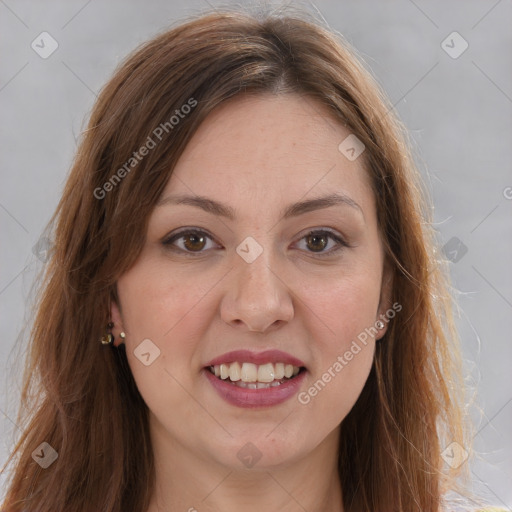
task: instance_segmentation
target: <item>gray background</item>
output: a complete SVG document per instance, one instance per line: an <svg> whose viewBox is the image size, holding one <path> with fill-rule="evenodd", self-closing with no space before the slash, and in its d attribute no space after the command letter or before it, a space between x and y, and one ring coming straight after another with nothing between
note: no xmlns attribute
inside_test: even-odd
<svg viewBox="0 0 512 512"><path fill-rule="evenodd" d="M460 307L458 325L463 345L469 385L477 390L476 404L471 410L476 422L475 451L470 461L473 490L493 504L512 508L512 403L511 371L512 245L510 216L512 211L512 33L510 0L453 1L316 1L316 8L332 28L340 32L354 45L392 101L411 134L419 165L429 185L435 204L435 226L443 245L455 236L464 244L450 264L454 288ZM206 0L184 2L154 1L48 1L0 0L0 40L3 61L0 67L1 151L0 224L2 233L0 279L0 394L0 464L4 461L18 429L15 424L19 384L19 356L24 347L18 336L23 325L33 317L29 308L33 279L42 264L32 251L57 203L76 148L75 140L101 86L106 82L120 59L140 43L188 14L210 8ZM30 46L42 31L48 31L60 46L48 59L42 59ZM442 48L442 41L455 30L470 44L467 50L455 59ZM447 39L452 52L462 49L461 41Z"/></svg>

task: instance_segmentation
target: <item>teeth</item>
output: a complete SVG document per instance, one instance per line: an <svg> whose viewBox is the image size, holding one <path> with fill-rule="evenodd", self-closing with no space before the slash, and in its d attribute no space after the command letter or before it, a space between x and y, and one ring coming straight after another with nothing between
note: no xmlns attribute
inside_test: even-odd
<svg viewBox="0 0 512 512"><path fill-rule="evenodd" d="M257 378L258 382L263 383L269 383L273 381L274 379L274 366L271 362L266 364L258 366Z"/></svg>
<svg viewBox="0 0 512 512"><path fill-rule="evenodd" d="M229 366L225 364L221 364L220 367L220 378L224 380L228 378L229 376Z"/></svg>
<svg viewBox="0 0 512 512"><path fill-rule="evenodd" d="M230 365L229 372L229 377L231 381L240 381L241 379L241 365L237 362L235 362Z"/></svg>
<svg viewBox="0 0 512 512"><path fill-rule="evenodd" d="M258 374L258 370L256 365L252 363L243 363L241 369L241 380L248 383L256 382L257 380Z"/></svg>
<svg viewBox="0 0 512 512"><path fill-rule="evenodd" d="M274 378L277 379L281 379L285 376L284 365L283 363L276 363L274 372L275 370Z"/></svg>
<svg viewBox="0 0 512 512"><path fill-rule="evenodd" d="M224 380L229 380L236 383L241 387L252 389L259 389L278 386L284 378L288 379L299 374L300 368L290 364L278 363L268 363L261 365L250 363L232 362L234 363L217 365L210 367L210 371L216 376Z"/></svg>

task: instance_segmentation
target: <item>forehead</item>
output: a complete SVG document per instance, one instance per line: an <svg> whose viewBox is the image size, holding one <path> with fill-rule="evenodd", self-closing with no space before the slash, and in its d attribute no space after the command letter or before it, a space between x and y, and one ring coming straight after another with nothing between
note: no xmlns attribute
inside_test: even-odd
<svg viewBox="0 0 512 512"><path fill-rule="evenodd" d="M215 198L239 206L243 211L244 199L251 198L261 204L282 203L335 192L345 193L366 208L371 208L373 201L369 177L364 167L364 158L349 160L337 147L352 133L331 115L327 107L308 97L295 94L278 95L267 94L254 96L239 96L220 105L205 120L189 142L175 167L163 195L171 193L195 194Z"/></svg>

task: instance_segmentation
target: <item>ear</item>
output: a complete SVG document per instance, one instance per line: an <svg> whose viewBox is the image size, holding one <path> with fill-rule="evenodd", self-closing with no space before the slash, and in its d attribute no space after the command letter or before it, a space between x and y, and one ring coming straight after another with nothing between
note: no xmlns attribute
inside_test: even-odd
<svg viewBox="0 0 512 512"><path fill-rule="evenodd" d="M381 291L377 315L376 322L380 320L385 326L381 329L380 329L375 339L378 340L384 336L388 328L389 320L390 320L385 313L392 308L392 298L394 275L393 269L387 256L384 258L383 271L381 285Z"/></svg>
<svg viewBox="0 0 512 512"><path fill-rule="evenodd" d="M111 316L111 320L114 324L114 327L112 329L112 333L115 337L114 342L114 346L118 346L123 343L120 337L120 333L125 331L124 330L123 322L120 309L116 302L113 299L111 302L111 310L110 312Z"/></svg>

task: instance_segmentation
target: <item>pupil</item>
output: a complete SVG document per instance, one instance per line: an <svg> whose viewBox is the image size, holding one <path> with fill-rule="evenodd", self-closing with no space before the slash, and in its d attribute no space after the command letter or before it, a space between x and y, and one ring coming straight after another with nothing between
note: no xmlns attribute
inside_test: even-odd
<svg viewBox="0 0 512 512"><path fill-rule="evenodd" d="M326 237L325 235L309 235L308 239L310 240L308 241L314 241L313 244L314 246L315 244L315 242L319 240L322 240L323 242L320 247L317 244L317 247L320 251L325 248L327 244ZM317 251L314 249L315 252L319 252Z"/></svg>
<svg viewBox="0 0 512 512"><path fill-rule="evenodd" d="M204 245L204 237L201 236L196 234L191 234L186 237L185 238L185 245L187 249L192 250L196 249L200 250ZM195 240L196 242L193 241L192 244L188 243L189 240ZM199 239L199 245L201 246L194 245Z"/></svg>

